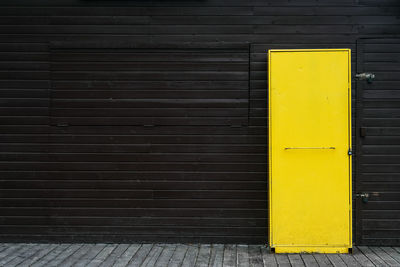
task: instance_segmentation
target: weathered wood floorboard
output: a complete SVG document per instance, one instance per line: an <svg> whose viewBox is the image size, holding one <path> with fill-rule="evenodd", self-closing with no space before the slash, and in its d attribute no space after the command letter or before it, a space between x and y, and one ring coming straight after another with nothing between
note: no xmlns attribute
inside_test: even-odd
<svg viewBox="0 0 400 267"><path fill-rule="evenodd" d="M154 266L158 266L163 267L168 266L168 264L170 261L176 249L177 245L175 244L166 244L168 245L164 245L164 247Z"/></svg>
<svg viewBox="0 0 400 267"><path fill-rule="evenodd" d="M237 245L237 266L244 267L248 267L249 265L249 259L248 246L246 245Z"/></svg>
<svg viewBox="0 0 400 267"><path fill-rule="evenodd" d="M5 264L5 266L16 266L27 259L28 259L32 256L39 250L43 248L44 244L39 244L41 245L31 245L22 253L18 253L15 258Z"/></svg>
<svg viewBox="0 0 400 267"><path fill-rule="evenodd" d="M333 265L325 254L315 254L314 256L316 260L320 267L321 266L333 266Z"/></svg>
<svg viewBox="0 0 400 267"><path fill-rule="evenodd" d="M315 258L312 254L301 254L301 257L306 267L315 267L319 266Z"/></svg>
<svg viewBox="0 0 400 267"><path fill-rule="evenodd" d="M52 260L47 263L55 266L59 265L62 261L70 256L82 247L83 247L83 244L74 244L69 247L56 256L53 260Z"/></svg>
<svg viewBox="0 0 400 267"><path fill-rule="evenodd" d="M209 261L211 252L211 246L208 244L202 244L200 247L195 266L198 267L204 267L208 266Z"/></svg>
<svg viewBox="0 0 400 267"><path fill-rule="evenodd" d="M277 261L279 267L280 266L291 266L288 256L288 254L276 254L275 257Z"/></svg>
<svg viewBox="0 0 400 267"><path fill-rule="evenodd" d="M271 253L271 251L264 246L261 246L261 250L264 266L270 266L272 267L277 266L277 262L275 256L275 254Z"/></svg>
<svg viewBox="0 0 400 267"><path fill-rule="evenodd" d="M143 262L140 266L147 267L149 267L154 266L157 261L163 250L163 246L159 244L155 244L152 248Z"/></svg>
<svg viewBox="0 0 400 267"><path fill-rule="evenodd" d="M223 266L232 267L232 266L236 266L237 261L236 254L236 245L225 245L224 253Z"/></svg>
<svg viewBox="0 0 400 267"><path fill-rule="evenodd" d="M63 244L59 245L53 245L51 246L55 248L52 250L47 254L35 262L31 263L31 265L29 266L36 267L44 266L48 263L51 262L57 257L65 251L70 247L73 246L70 244Z"/></svg>
<svg viewBox="0 0 400 267"><path fill-rule="evenodd" d="M364 255L370 259L372 263L376 266L385 266L385 262L376 254L368 247L362 246L359 247L359 248Z"/></svg>
<svg viewBox="0 0 400 267"><path fill-rule="evenodd" d="M4 264L5 262L9 261L12 256L13 258L13 254L16 253L17 253L22 250L24 245L22 244L18 244L14 245L10 245L7 249L0 253L0 264Z"/></svg>
<svg viewBox="0 0 400 267"><path fill-rule="evenodd" d="M77 250L72 254L68 257L63 260L60 264L60 265L70 267L68 266L72 266L76 263L81 260L81 261L85 260L84 256L95 246L92 244L84 244L82 247Z"/></svg>
<svg viewBox="0 0 400 267"><path fill-rule="evenodd" d="M211 267L222 267L223 265L223 259L224 245L222 244L215 244L213 245L212 246L212 251L210 260L209 265Z"/></svg>
<svg viewBox="0 0 400 267"><path fill-rule="evenodd" d="M187 252L189 248L187 245L183 244L179 244L176 248L169 262L168 267L180 267Z"/></svg>
<svg viewBox="0 0 400 267"><path fill-rule="evenodd" d="M150 253L154 245L150 244L143 244L140 249L136 252L135 257L132 257L129 263L128 262L128 266L141 266L142 264ZM150 256L151 258L151 255Z"/></svg>
<svg viewBox="0 0 400 267"><path fill-rule="evenodd" d="M106 266L112 266L112 265L116 260L129 246L128 244L121 244L117 245L113 244L108 244L108 245L104 247L102 251L96 255L96 257L92 259L92 261L87 265L88 267L101 266L105 267Z"/></svg>
<svg viewBox="0 0 400 267"><path fill-rule="evenodd" d="M190 245L188 250L186 253L181 266L193 266L195 263L197 256L197 255L199 251L199 247L196 245Z"/></svg>
<svg viewBox="0 0 400 267"><path fill-rule="evenodd" d="M26 254L26 252L33 248L33 245L31 244L26 244L28 245L23 245L20 249L16 250L14 250L12 254L8 257L7 256L3 258L0 262L0 266L11 266L10 262L12 262L18 257L22 255L22 256Z"/></svg>
<svg viewBox="0 0 400 267"><path fill-rule="evenodd" d="M250 266L255 267L264 266L263 263L262 252L261 254L260 246L254 245L249 245L248 252L249 250L249 260Z"/></svg>
<svg viewBox="0 0 400 267"><path fill-rule="evenodd" d="M105 248L106 244L97 244L92 247L91 248L87 253L82 256L80 260L79 260L75 263L74 267L86 267L101 251Z"/></svg>
<svg viewBox="0 0 400 267"><path fill-rule="evenodd" d="M30 266L34 264L36 262L43 258L51 252L58 247L50 244L47 244L34 254L30 257L20 263L21 266Z"/></svg>
<svg viewBox="0 0 400 267"><path fill-rule="evenodd" d="M36 266L88 266L92 267L105 266L131 266L150 267L154 266L183 267L201 266L208 267L224 267L229 266L233 267L246 266L259 267L268 266L306 266L400 266L400 249L396 247L354 247L353 254L273 254L263 245L223 244L22 244L2 243L0 247L0 266Z"/></svg>
<svg viewBox="0 0 400 267"><path fill-rule="evenodd" d="M141 245L139 244L133 244L129 246L123 254L119 257L117 259L113 266L119 267L123 267L127 265L131 259L135 256L136 252L140 249Z"/></svg>
<svg viewBox="0 0 400 267"><path fill-rule="evenodd" d="M390 247L382 247L383 250L388 254L395 260L397 261L398 265L400 265L400 253L394 249Z"/></svg>
<svg viewBox="0 0 400 267"><path fill-rule="evenodd" d="M370 249L379 257L380 257L382 261L383 261L390 266L399 266L398 262L396 261L388 254L379 247L371 247Z"/></svg>
<svg viewBox="0 0 400 267"><path fill-rule="evenodd" d="M374 266L374 265L360 250L356 247L354 248L353 249L353 256L362 266L366 266L371 267L369 266Z"/></svg>
<svg viewBox="0 0 400 267"><path fill-rule="evenodd" d="M338 256L340 256L342 260L347 264L345 265L356 266L361 266L356 260L353 256L354 255L346 254L341 254Z"/></svg>
<svg viewBox="0 0 400 267"><path fill-rule="evenodd" d="M327 254L328 259L330 260L333 265L333 266L338 267L346 267L346 264L341 258L338 254Z"/></svg>

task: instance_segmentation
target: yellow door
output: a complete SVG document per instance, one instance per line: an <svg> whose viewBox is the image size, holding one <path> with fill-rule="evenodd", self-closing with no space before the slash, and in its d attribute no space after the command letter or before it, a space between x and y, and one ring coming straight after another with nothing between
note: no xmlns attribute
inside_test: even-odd
<svg viewBox="0 0 400 267"><path fill-rule="evenodd" d="M351 224L351 154L351 112L350 49L308 49L306 50L269 50L269 190L270 246L278 253L305 252L346 253L352 245Z"/></svg>

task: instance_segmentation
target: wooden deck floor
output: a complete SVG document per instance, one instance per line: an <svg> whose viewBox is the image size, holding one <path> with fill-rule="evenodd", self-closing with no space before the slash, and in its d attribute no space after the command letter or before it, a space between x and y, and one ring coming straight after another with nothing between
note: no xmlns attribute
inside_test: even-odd
<svg viewBox="0 0 400 267"><path fill-rule="evenodd" d="M400 247L355 247L353 255L341 254L272 254L265 247L257 245L187 244L20 244L2 243L0 247L0 266L104 266L232 266L400 266Z"/></svg>

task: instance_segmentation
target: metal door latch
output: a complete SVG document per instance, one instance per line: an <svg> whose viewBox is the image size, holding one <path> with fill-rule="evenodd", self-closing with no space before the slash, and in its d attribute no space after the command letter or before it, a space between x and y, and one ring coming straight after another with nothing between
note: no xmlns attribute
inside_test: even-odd
<svg viewBox="0 0 400 267"><path fill-rule="evenodd" d="M369 83L372 83L372 80L375 79L375 74L366 72L364 73L359 73L354 76L359 80L365 80Z"/></svg>
<svg viewBox="0 0 400 267"><path fill-rule="evenodd" d="M362 202L364 203L368 203L369 197L369 193L359 193L361 194L356 194L356 197L361 197Z"/></svg>

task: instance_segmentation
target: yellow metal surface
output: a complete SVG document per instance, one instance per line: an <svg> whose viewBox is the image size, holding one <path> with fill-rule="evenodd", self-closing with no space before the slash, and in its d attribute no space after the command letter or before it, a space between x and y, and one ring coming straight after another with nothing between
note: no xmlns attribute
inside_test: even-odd
<svg viewBox="0 0 400 267"><path fill-rule="evenodd" d="M350 49L305 49L303 50L269 50L268 56L269 62L269 219L270 225L269 232L270 245L277 253L314 252L326 253L347 252L352 245L351 217L351 157L347 154L351 145L351 90Z"/></svg>
<svg viewBox="0 0 400 267"><path fill-rule="evenodd" d="M348 253L349 251L349 247L333 247L325 246L317 247L313 247L307 246L309 247L289 246L285 246L279 247L279 246L275 248L275 253L326 253Z"/></svg>

